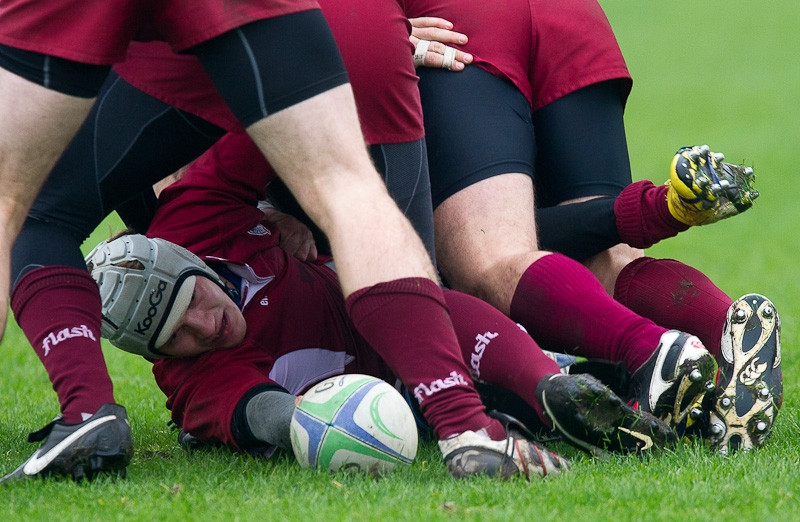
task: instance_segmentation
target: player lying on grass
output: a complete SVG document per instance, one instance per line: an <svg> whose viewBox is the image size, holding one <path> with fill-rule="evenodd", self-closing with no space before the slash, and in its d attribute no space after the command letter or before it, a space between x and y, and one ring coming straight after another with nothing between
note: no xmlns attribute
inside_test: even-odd
<svg viewBox="0 0 800 522"><path fill-rule="evenodd" d="M681 148L672 161L669 186L655 186L649 181L632 182L622 113L632 82L615 37L596 0L572 0L549 7L538 2L532 19L529 0L509 2L491 12L468 1L409 0L408 8L413 16L432 17L413 21L415 39L437 38L471 54L475 60L460 73L418 67L434 200L437 262L450 287L484 298L524 326L544 348L622 362L634 374L645 363L639 352L615 352L613 342L592 348L593 340L607 333L607 316L596 314L596 320L577 329L563 306L550 306L555 296L584 306L601 297L585 292L577 296L565 291L586 275L551 250L578 259L589 267L619 303L663 327L696 334L719 363L714 393L698 393L699 407L682 408L683 420L670 412L673 422L690 424L721 451L760 446L767 440L783 398L778 316L770 301L754 293L733 301L700 272L675 260L644 258L642 249L696 225L711 223L749 209L758 193L752 190L753 169L726 163L706 147ZM684 416L693 410L698 422ZM562 332L549 333L560 323ZM482 23L489 16L495 23Z"/></svg>
<svg viewBox="0 0 800 522"><path fill-rule="evenodd" d="M288 448L288 424L295 396L325 377L341 373L364 373L381 377L394 384L397 377L360 335L347 315L335 273L327 264L304 262L288 255L279 245L281 234L256 207L269 173L256 155L229 154L217 158L220 144L239 136L232 134L192 165L184 177L161 193L159 209L147 235L127 235L99 245L86 257L91 273L98 282L103 304L103 335L118 347L154 360L153 372L176 424L200 440L218 442L244 450L255 450L267 444ZM475 379L512 391L531 407L542 425L559 430L569 442L589 451L641 452L670 445L677 437L666 425L644 412L635 410L590 376L566 376L516 324L480 300L452 291L445 292L464 360ZM480 472L503 477L559 474L567 469L568 462L522 435L523 427L510 423L513 437L495 442L484 429L459 435L470 442L456 446L432 426L450 472L459 478ZM435 389L472 385L455 372L448 379L408 387L409 393L422 404ZM433 350L423 359L408 362L422 369L443 364L443 355ZM398 303L388 299L374 311L391 316ZM403 340L408 325L396 322L389 333ZM251 182L253 172L262 172L262 182ZM168 241L184 245L205 261L176 246ZM418 322L444 319L417 317Z"/></svg>
<svg viewBox="0 0 800 522"><path fill-rule="evenodd" d="M230 126L251 131L302 203L326 231L337 253L341 288L349 298L347 308L377 351L401 362L412 351L423 355L431 344L450 351L462 374L469 375L460 359L457 338L448 321L423 330L408 322L417 340L401 347L383 334L385 317L370 313L372 300L386 299L413 277L421 284L407 287L396 298L407 302L407 309L429 309L432 317L447 312L430 255L415 231L434 243L421 111L406 18L398 1L323 0L324 14L315 0L248 2L159 2L157 27L149 27L147 42L127 43L141 17L125 15L146 0L126 0L123 6L100 1L54 0L47 5L75 5L75 10L57 7L85 25L78 31L59 17L41 18L46 11L26 0L9 0L0 6L0 42L37 51L71 48L64 57L108 63L127 57L117 70L130 84L111 74L100 89L108 68L85 65L0 45L0 177L5 181L0 203L0 296L6 296L12 282L11 304L17 321L45 369L59 400L61 420L35 433L40 446L8 479L32 477L44 472L84 478L123 471L133 453L125 408L117 404L100 345L100 305L95 282L87 275L80 246L103 218L125 201L197 157ZM496 439L504 427L486 416L478 394L464 388L441 390L423 406L451 434L489 425ZM100 88L99 99L60 159L26 217L26 210L57 155L55 134L65 146L86 112L74 113L71 127L64 118L45 116L54 97L87 110ZM389 193L375 165L386 166L389 181L411 193L411 201ZM356 107L349 82L355 64L366 74ZM346 71L335 41L360 53ZM459 414L449 412L448 394L461 397ZM58 94L33 82L83 95L86 99ZM132 28L118 39L108 23ZM23 123L25 109L43 115ZM0 306L0 339L5 323L6 308ZM367 138L378 161L373 161L363 144ZM15 77L2 67L26 75L29 81ZM111 437L117 441L117 452L108 449ZM109 31L88 30L96 22ZM326 21L336 19L336 36ZM408 216L419 216L413 229ZM148 40L166 36L170 43Z"/></svg>

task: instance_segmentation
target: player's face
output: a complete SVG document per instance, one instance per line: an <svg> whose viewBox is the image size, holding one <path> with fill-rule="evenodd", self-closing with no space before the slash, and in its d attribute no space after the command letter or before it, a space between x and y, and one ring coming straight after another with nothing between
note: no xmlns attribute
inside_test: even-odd
<svg viewBox="0 0 800 522"><path fill-rule="evenodd" d="M172 337L158 350L167 355L174 357L187 357L199 355L208 351L234 348L243 342L246 330L246 323L241 312L229 296L216 284L208 278L200 276L196 278L196 283L189 307L178 323Z"/></svg>

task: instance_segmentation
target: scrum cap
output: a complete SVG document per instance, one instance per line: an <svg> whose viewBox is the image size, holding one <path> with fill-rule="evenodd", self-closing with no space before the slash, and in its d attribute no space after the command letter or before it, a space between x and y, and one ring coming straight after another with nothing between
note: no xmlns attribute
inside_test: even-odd
<svg viewBox="0 0 800 522"><path fill-rule="evenodd" d="M92 276L99 285L102 310L102 324L101 335L117 347L128 352L152 358L165 357L158 350L171 336L177 324L189 306L197 276L206 276L225 288L218 275L198 257L184 248L162 239L132 234L101 242L86 256L85 260Z"/></svg>

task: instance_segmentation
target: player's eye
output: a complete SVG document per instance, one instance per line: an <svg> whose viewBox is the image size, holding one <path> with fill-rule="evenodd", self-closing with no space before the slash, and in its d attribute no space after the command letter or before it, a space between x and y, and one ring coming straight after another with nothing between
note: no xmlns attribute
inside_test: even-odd
<svg viewBox="0 0 800 522"><path fill-rule="evenodd" d="M170 347L175 341L177 337L177 329L176 332L172 334L164 344L161 349Z"/></svg>

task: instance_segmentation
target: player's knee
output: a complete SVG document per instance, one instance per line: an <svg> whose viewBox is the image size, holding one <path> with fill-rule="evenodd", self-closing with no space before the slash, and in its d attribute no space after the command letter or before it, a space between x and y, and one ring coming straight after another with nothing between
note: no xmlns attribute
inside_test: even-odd
<svg viewBox="0 0 800 522"><path fill-rule="evenodd" d="M437 262L440 273L444 283L447 287L485 300L488 293L487 282L487 278L481 275L488 276L487 269L484 267L470 263L460 262L440 256L437 249Z"/></svg>
<svg viewBox="0 0 800 522"><path fill-rule="evenodd" d="M613 247L602 252L584 261L585 266L587 266L603 285L609 295L613 296L615 284L619 274L625 266L644 255L644 251L625 244L618 244Z"/></svg>

